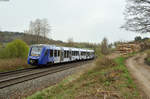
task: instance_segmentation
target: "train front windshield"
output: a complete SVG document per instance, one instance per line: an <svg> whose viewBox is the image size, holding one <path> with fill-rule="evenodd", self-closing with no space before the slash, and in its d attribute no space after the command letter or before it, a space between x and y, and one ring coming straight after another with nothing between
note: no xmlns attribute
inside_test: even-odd
<svg viewBox="0 0 150 99"><path fill-rule="evenodd" d="M43 47L41 46L33 46L31 49L31 56L40 56L41 52Z"/></svg>

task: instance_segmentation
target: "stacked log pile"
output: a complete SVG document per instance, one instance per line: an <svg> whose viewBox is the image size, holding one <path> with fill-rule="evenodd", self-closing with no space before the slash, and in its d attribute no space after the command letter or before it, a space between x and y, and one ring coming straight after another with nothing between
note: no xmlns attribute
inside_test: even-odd
<svg viewBox="0 0 150 99"><path fill-rule="evenodd" d="M130 53L137 52L141 50L140 44L134 43L122 43L124 44L119 44L117 47L117 51L122 55L126 55Z"/></svg>

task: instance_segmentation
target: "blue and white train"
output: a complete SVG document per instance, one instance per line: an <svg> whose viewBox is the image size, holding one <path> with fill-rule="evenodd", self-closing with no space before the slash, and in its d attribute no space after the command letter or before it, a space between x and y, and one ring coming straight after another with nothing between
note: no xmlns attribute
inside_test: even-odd
<svg viewBox="0 0 150 99"><path fill-rule="evenodd" d="M30 47L30 49L28 57L28 64L35 65L44 65L51 64L60 63L69 62L83 60L93 59L95 55L94 54L94 50L85 49L77 48L67 47L63 47L52 45L39 44L35 44Z"/></svg>

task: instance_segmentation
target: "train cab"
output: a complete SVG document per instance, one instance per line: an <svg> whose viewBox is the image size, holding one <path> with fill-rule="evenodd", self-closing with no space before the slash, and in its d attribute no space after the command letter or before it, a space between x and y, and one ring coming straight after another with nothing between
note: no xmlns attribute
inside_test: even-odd
<svg viewBox="0 0 150 99"><path fill-rule="evenodd" d="M35 65L37 65L41 63L41 56L44 54L42 53L45 49L44 50L44 45L38 44L40 45L32 45L30 48L30 50L28 56L28 64Z"/></svg>

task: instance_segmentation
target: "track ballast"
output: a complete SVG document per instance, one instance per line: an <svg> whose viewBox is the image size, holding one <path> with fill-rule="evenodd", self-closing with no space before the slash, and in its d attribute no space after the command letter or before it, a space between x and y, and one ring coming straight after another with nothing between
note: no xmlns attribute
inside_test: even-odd
<svg viewBox="0 0 150 99"><path fill-rule="evenodd" d="M30 80L38 78L44 76L55 73L66 70L70 68L71 68L82 65L83 64L90 62L91 61L79 61L81 62L77 62L66 64L58 64L52 67L43 68L39 68L35 69L36 68L29 68L27 71L26 69L22 70L13 71L4 73L0 73L0 89L11 86L12 85L13 85L24 82Z"/></svg>

